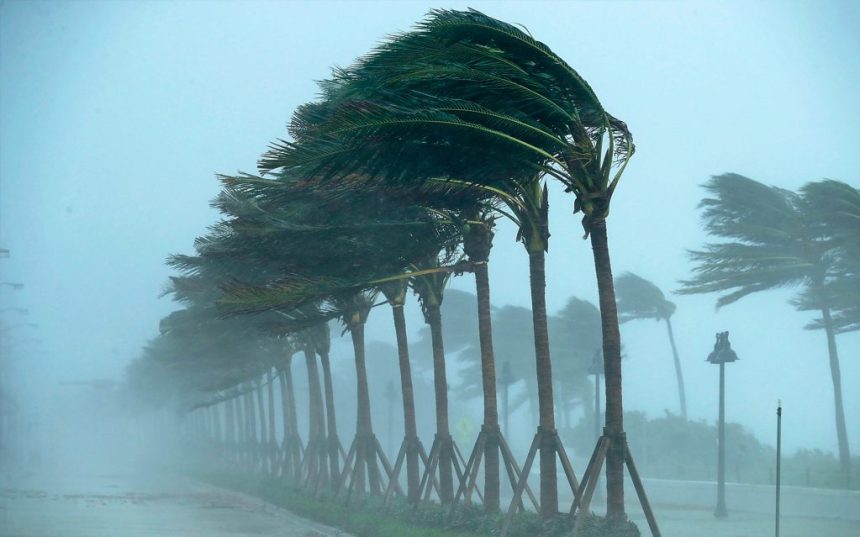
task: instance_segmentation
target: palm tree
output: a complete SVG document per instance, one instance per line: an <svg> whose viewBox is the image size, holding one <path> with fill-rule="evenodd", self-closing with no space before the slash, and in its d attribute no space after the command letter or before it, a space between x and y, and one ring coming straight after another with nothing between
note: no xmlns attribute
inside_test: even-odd
<svg viewBox="0 0 860 537"><path fill-rule="evenodd" d="M404 438L399 452L396 458L393 472L393 476L399 476L400 469L404 459L406 463L407 489L407 498L409 503L417 504L420 499L419 488L420 483L419 466L419 458L423 450L417 431L413 385L405 316L404 310L408 285L408 280L400 279L392 281L380 286L380 290L391 306L397 346L404 421Z"/></svg>
<svg viewBox="0 0 860 537"><path fill-rule="evenodd" d="M676 305L665 297L662 291L653 283L631 272L627 272L616 278L615 284L618 296L618 309L621 323L633 320L648 319L665 322L673 357L679 398L680 410L682 419L687 420L687 409L683 373L674 338L671 319L676 309Z"/></svg>
<svg viewBox="0 0 860 537"><path fill-rule="evenodd" d="M575 297L570 297L563 308L551 319L551 334L559 334L552 339L559 347L559 351L554 353L564 382L559 384L559 391L564 395L568 414L565 426L571 427L569 415L570 409L574 404L582 405L587 418L591 413L591 397L593 393L588 377L596 355L600 355L602 343L600 328L601 324L600 312L596 306L589 301Z"/></svg>
<svg viewBox="0 0 860 537"><path fill-rule="evenodd" d="M831 245L830 253L833 257L835 268L832 280L826 283L828 297L833 311L832 321L837 333L860 330L860 190L842 182L830 180L809 183L801 188L804 212L828 239ZM823 328L821 318L813 323L807 328ZM827 206L827 211L818 209Z"/></svg>
<svg viewBox="0 0 860 537"><path fill-rule="evenodd" d="M278 142L260 163L263 170L279 169L321 178L341 177L358 170L370 179L414 183L445 178L493 188L510 207L520 209L521 238L529 251L533 298L536 361L542 407L539 437L541 448L541 511L550 517L558 511L553 442L542 439L556 433L552 405L552 381L545 319L543 258L548 236L543 176L555 178L576 196L575 210L583 212L586 234L591 236L601 301L607 390L607 436L614 440L607 456L608 513L614 517L624 517L622 476L625 457L621 395L620 342L605 224L612 195L634 147L625 124L606 113L588 84L555 53L520 29L472 10L466 12L437 10L414 31L390 40L327 86L327 98L338 103L318 114L297 115L291 129L297 142Z"/></svg>
<svg viewBox="0 0 860 537"><path fill-rule="evenodd" d="M354 185L345 185L335 190L308 183L300 184L285 177L274 181L244 176L223 179L228 187L219 199L219 205L230 212L241 216L236 228L246 237L254 221L260 221L261 235L279 246L268 256L290 267L291 274L284 274L267 286L233 286L221 303L234 311L263 311L271 309L293 309L310 300L324 299L334 310L343 312L343 318L355 341L358 375L363 370L361 344L365 307L355 309L350 302L361 289L386 291L404 281L423 282L439 279L444 286L450 268L439 265L424 269L414 266L414 260L448 247L452 240L448 225L440 224L431 212L405 204L405 200L368 189L357 190ZM353 452L358 451L358 460L365 456L374 458L379 450L362 402L364 382L359 379L359 430ZM430 321L441 298L441 288L431 284L422 294ZM440 467L443 501L450 500L443 487L452 485L448 455L444 451ZM447 411L442 397L437 397L440 439L447 434ZM395 310L395 324L399 340L406 330L397 321L397 302L402 302L402 294L396 288L387 295ZM409 411L411 390L404 388L405 420L414 422L414 412ZM371 491L379 492L378 470L368 468ZM360 491L363 487L363 468L357 463L353 472ZM441 363L436 359L437 380L444 386L444 356ZM311 243L319 250L313 259L307 259ZM441 339L433 342L438 356ZM414 474L407 459L407 477ZM418 273L404 272L404 268L420 269ZM408 369L404 369L404 379L410 376ZM240 248L249 241L243 240L236 247ZM415 499L413 478L411 498ZM384 467L388 463L379 452Z"/></svg>
<svg viewBox="0 0 860 537"><path fill-rule="evenodd" d="M836 425L840 461L844 475L850 474L850 455L843 411L841 377L835 337L837 328L832 315L834 304L830 285L837 285L839 270L838 255L834 253L834 234L831 227L824 225L817 213L826 213L831 206L820 199L814 189L807 189L807 199L789 190L770 187L738 174L724 174L713 178L703 186L711 196L702 200L704 227L709 234L722 238L724 242L706 244L704 250L691 252L690 257L696 262L693 277L682 282L684 287L679 291L683 294L725 292L717 301L717 307L728 305L752 293L784 287L800 287L797 303L804 309L817 309L821 314L820 325L826 332L836 411Z"/></svg>

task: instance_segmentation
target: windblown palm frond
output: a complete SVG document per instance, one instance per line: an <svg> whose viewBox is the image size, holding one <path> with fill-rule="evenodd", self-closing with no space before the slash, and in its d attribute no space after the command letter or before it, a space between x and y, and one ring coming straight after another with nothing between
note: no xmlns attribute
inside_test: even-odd
<svg viewBox="0 0 860 537"><path fill-rule="evenodd" d="M678 292L682 294L692 294L729 291L717 300L718 307L732 303L749 294L770 289L822 282L825 277L827 268L822 262L827 248L817 242L812 229L800 209L800 198L795 194L785 190L767 186L734 173L714 177L704 186L712 196L701 201L705 229L712 235L730 240L726 242L705 244L704 250L691 251L689 255L697 264L693 269L693 278L682 281L683 287Z"/></svg>
<svg viewBox="0 0 860 537"><path fill-rule="evenodd" d="M615 279L615 286L617 294L617 306L619 314L619 320L623 323L631 320L644 319L664 320L670 318L674 313L676 308L675 304L668 300L660 289L653 283L631 272L627 272Z"/></svg>

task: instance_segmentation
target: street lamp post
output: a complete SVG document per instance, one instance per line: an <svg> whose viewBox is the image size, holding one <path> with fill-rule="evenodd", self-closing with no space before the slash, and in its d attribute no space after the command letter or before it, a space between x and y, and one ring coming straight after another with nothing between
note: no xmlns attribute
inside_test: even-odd
<svg viewBox="0 0 860 537"><path fill-rule="evenodd" d="M724 518L728 516L725 499L725 364L738 360L737 355L731 348L728 338L729 331L717 333L714 349L708 356L707 362L720 365L719 384L719 408L718 431L718 466L717 503L714 515L719 518Z"/></svg>

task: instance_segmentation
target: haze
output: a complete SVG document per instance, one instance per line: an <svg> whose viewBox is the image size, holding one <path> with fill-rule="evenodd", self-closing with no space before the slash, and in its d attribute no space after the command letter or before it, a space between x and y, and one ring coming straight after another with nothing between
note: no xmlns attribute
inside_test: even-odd
<svg viewBox="0 0 860 537"><path fill-rule="evenodd" d="M257 160L269 143L286 135L285 126L296 107L317 97L316 81L328 77L332 67L348 65L388 35L409 28L433 7L473 8L525 27L582 73L613 115L623 119L635 136L637 150L616 193L609 223L614 274L631 271L656 283L678 307L673 322L687 385L689 419L713 424L717 414L717 368L705 362L716 332L728 330L739 361L727 367L727 420L743 425L762 443L775 445L775 403L783 400L783 453L812 448L836 454L833 395L824 333L802 328L815 317L787 304L795 290L763 291L717 311L715 295L675 295L693 267L686 253L710 240L700 226L701 185L713 176L731 172L789 190L827 177L858 187L860 132L860 7L854 2L279 2L6 2L0 3L0 246L11 253L0 261L0 281L24 283L23 290L0 287L2 308L27 308L26 318L4 310L1 320L16 340L2 351L28 445L45 447L60 426L52 415L58 404L81 405L87 388L69 383L102 379L123 382L126 366L157 333L159 320L180 306L160 294L172 272L163 262L170 253L193 253L193 240L219 217L207 203L220 191L214 173L255 172ZM678 411L674 372L663 326L640 320L622 325L625 410L638 410L653 418ZM572 295L598 303L593 261L570 196L550 184L550 244L547 260L548 312L557 313ZM497 227L490 267L494 306L529 306L528 258L505 219ZM849 447L860 454L860 335L855 331L838 336ZM354 391L349 338L333 331L332 363ZM375 311L368 324L367 341L395 344L388 313ZM419 342L424 323L412 294L406 306L411 343ZM451 408L452 424L464 416L480 424L479 399ZM534 425L524 409L514 416L526 450ZM345 394L337 411L348 431L355 417ZM471 277L453 278L450 288L474 293ZM456 386L461 363L449 353L449 382ZM379 405L378 429L385 430L387 417ZM432 413L418 421L429 435Z"/></svg>

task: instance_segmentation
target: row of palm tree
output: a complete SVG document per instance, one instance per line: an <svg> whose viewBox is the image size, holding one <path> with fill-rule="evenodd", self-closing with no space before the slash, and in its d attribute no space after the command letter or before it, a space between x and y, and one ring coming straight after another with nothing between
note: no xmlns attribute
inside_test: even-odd
<svg viewBox="0 0 860 537"><path fill-rule="evenodd" d="M553 371L545 293L545 255L549 246L548 181L558 181L572 196L594 256L600 307L570 302L567 315L589 309L595 322L571 339L571 345L601 352L606 395L604 431L584 479L591 489L605 456L608 517L624 519L624 464L635 474L624 435L619 321L648 318L665 321L673 350L681 412L687 415L683 379L670 322L675 308L655 286L631 274L616 280L623 297L617 303L608 247L607 221L612 196L635 149L626 125L606 111L587 82L558 55L524 31L476 11L435 10L412 31L395 36L320 84L321 99L298 108L289 124L289 138L275 142L259 161L259 175L221 176L223 190L213 203L224 217L195 243L196 255L171 257L170 264L181 272L167 290L187 307L164 321L162 335L146 350L159 375L170 375L187 408L230 404L235 428L240 414L251 446L258 430L269 449L250 460L258 469L303 480L309 488L386 495L398 492L400 467L406 466L406 496L414 503L434 490L444 505L468 494L482 460L484 465L483 505L490 511L500 510L501 466L515 491L523 492L531 461L540 456L540 513L548 517L559 513L557 464L560 460L578 505L587 508L555 427L556 393L571 389L566 372ZM850 232L838 237L822 229L850 228L851 220L801 217L797 226L778 231L782 207L816 207L816 192L806 191L796 200L779 191L773 200L748 201L747 183L727 182L723 198L703 202L709 232L745 242L736 227L748 227L758 254L744 260L749 245L710 245L693 256L701 264L683 292L708 292L739 288L720 300L725 304L768 285L749 279L753 268L778 282L812 282L798 298L798 308L819 308L839 383L834 334L856 326L857 302L850 299L857 272ZM538 427L522 472L511 456L499 424L488 264L498 217L513 220L529 258L534 369ZM475 274L479 373L484 415L481 434L466 463L450 434L442 307L449 278L464 273ZM390 305L397 344L405 436L392 466L373 431L364 329L374 307ZM418 439L405 313L406 297L410 288L418 298L431 342L436 428L429 454ZM356 384L356 434L347 450L338 439L326 327L337 318L352 339ZM833 270L804 272L800 280L767 265L767 241L793 249L800 237L809 237L800 273L817 257L831 259ZM308 444L299 440L289 359L297 352L304 353L310 394ZM277 378L282 386L284 445L275 446L272 384Z"/></svg>
<svg viewBox="0 0 860 537"><path fill-rule="evenodd" d="M197 242L197 256L174 256L171 264L184 271L171 290L191 308L231 315L266 313L268 321L260 323L280 334L296 334L328 319L339 317L353 338L358 389L357 434L346 461L357 489L363 488L365 471L376 488L380 451L373 435L365 370L363 326L380 292L393 308L401 354L408 348L401 315L406 287L417 293L433 343L437 423L436 438L429 463L438 466L439 494L444 504L453 497L452 461L456 465L447 419L447 390L440 313L446 281L453 272L475 273L484 407L485 504L489 510L498 509L498 452L505 442L499 435L487 265L496 217L512 219L529 257L531 302L539 424L533 445L540 455L540 510L547 517L558 513L557 459L575 487L556 428L545 292L545 254L549 245L547 181L559 181L574 197L574 207L591 242L598 284L601 339L606 382L607 508L610 517L623 517L623 466L625 461L618 320L606 225L613 193L635 148L626 125L606 111L587 82L556 53L521 29L475 11L435 10L413 30L393 37L348 68L336 70L332 78L321 83L321 99L298 108L289 125L290 139L274 143L258 164L264 176L221 177L225 188L214 204L226 217ZM415 476L417 452L407 450L407 476ZM187 287L205 288L204 296L184 296ZM403 393L408 398L408 370L403 371Z"/></svg>

